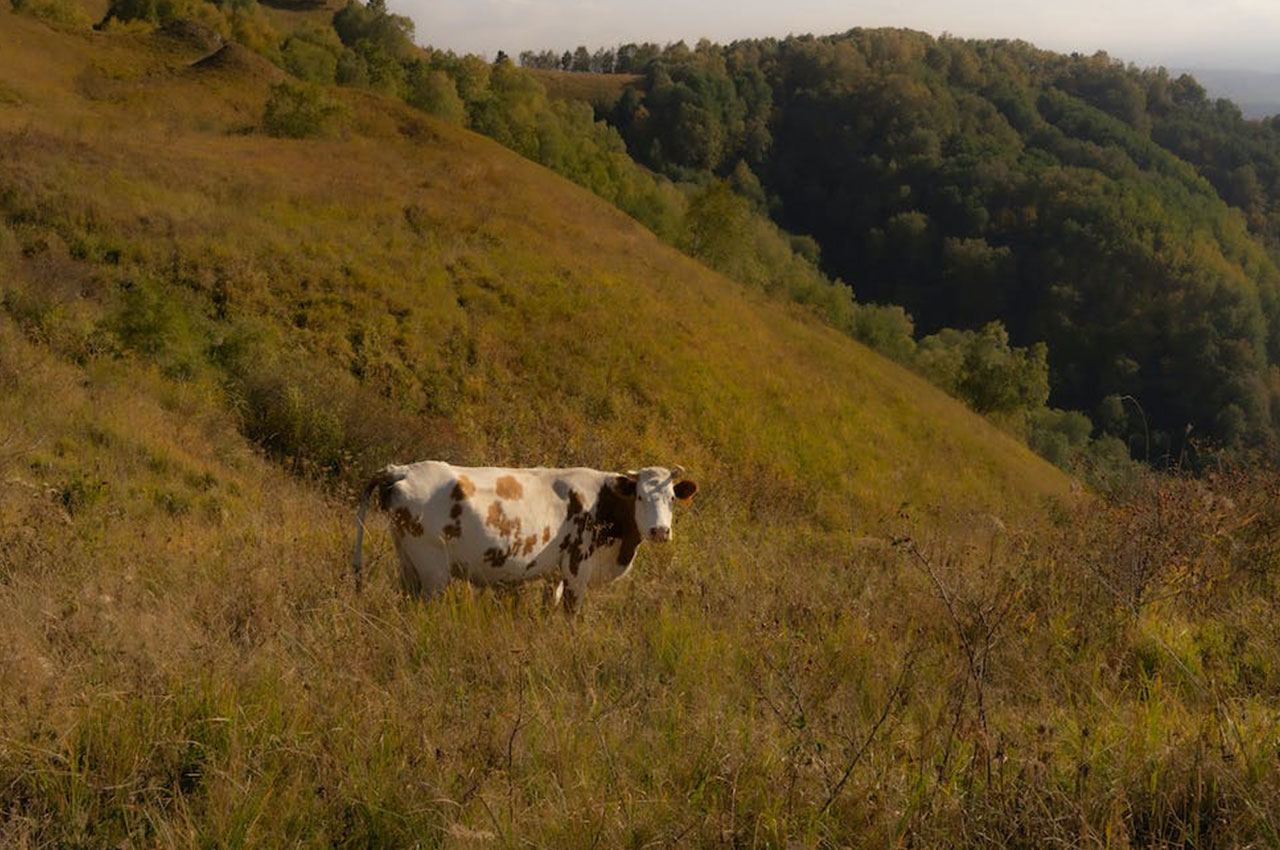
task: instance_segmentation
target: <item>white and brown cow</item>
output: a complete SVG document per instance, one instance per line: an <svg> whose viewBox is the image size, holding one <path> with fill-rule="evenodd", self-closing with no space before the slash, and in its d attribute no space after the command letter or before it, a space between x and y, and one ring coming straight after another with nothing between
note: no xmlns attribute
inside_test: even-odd
<svg viewBox="0 0 1280 850"><path fill-rule="evenodd" d="M562 581L566 613L574 613L588 585L608 582L627 574L641 542L671 540L672 501L689 502L698 486L683 478L682 468L649 467L620 474L589 469L458 467L434 460L407 465L390 465L373 477L364 490L359 508L353 565L357 589L361 583L362 539L364 518L369 498L376 489L380 508L390 513L393 538L400 562L403 588L429 598L439 594L454 577L479 585L509 585L536 578Z"/></svg>

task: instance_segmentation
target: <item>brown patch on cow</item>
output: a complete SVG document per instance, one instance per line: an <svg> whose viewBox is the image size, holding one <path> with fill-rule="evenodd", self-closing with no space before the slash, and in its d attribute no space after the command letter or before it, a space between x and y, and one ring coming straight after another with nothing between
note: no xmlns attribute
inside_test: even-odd
<svg viewBox="0 0 1280 850"><path fill-rule="evenodd" d="M460 474L451 493L452 498L459 502L471 497L474 493L476 488L473 482L465 475Z"/></svg>
<svg viewBox="0 0 1280 850"><path fill-rule="evenodd" d="M392 523L397 533L402 537L406 536L419 537L423 535L424 530L420 521L405 507L398 507L392 514Z"/></svg>
<svg viewBox="0 0 1280 850"><path fill-rule="evenodd" d="M530 535L524 539L522 555L527 556L531 554L537 542L537 536L536 534Z"/></svg>
<svg viewBox="0 0 1280 850"><path fill-rule="evenodd" d="M486 519L486 525L494 529L505 539L519 536L521 528L521 518L507 518L500 501L495 500L489 507Z"/></svg>
<svg viewBox="0 0 1280 850"><path fill-rule="evenodd" d="M542 537L542 541L544 545L549 542L551 534L551 530L549 526L544 526Z"/></svg>
<svg viewBox="0 0 1280 850"><path fill-rule="evenodd" d="M442 534L447 539L457 539L461 537L462 531L460 518L463 512L463 508L461 504L454 504L450 511L450 516L453 521L442 528Z"/></svg>
<svg viewBox="0 0 1280 850"><path fill-rule="evenodd" d="M594 554L596 547L594 540L587 540L585 531L580 528L578 535L569 542L568 548L569 567L571 575L575 576L579 574L581 563L589 558Z"/></svg>
<svg viewBox="0 0 1280 850"><path fill-rule="evenodd" d="M537 559L535 558L529 561L525 568L525 572L528 573L534 571L537 567Z"/></svg>
<svg viewBox="0 0 1280 850"><path fill-rule="evenodd" d="M607 483L601 486L594 513L594 547L599 549L618 541L622 542L616 563L621 566L628 566L635 557L636 551L643 539L635 520L635 498L623 496Z"/></svg>
<svg viewBox="0 0 1280 850"><path fill-rule="evenodd" d="M498 478L495 484L495 491L499 498L511 501L522 499L523 494L523 487L512 475L505 475Z"/></svg>
<svg viewBox="0 0 1280 850"><path fill-rule="evenodd" d="M503 566L507 560L510 554L508 550L496 547L491 547L484 552L483 557L485 561L495 568L499 568Z"/></svg>
<svg viewBox="0 0 1280 850"><path fill-rule="evenodd" d="M570 574L577 576L581 562L592 555L593 547L587 542L589 526L593 523L593 515L582 510L582 501L577 491L571 491L569 502L569 518L567 522L570 527L562 540L559 549L568 555Z"/></svg>

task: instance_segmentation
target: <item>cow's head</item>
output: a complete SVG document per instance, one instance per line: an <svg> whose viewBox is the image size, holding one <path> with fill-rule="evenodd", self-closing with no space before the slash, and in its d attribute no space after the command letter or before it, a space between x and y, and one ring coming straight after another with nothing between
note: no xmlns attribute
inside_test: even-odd
<svg viewBox="0 0 1280 850"><path fill-rule="evenodd" d="M652 467L629 471L616 477L615 487L619 493L635 499L635 522L642 539L658 542L668 542L671 538L672 504L674 499L683 502L690 501L698 489L696 483L683 479L683 469L678 466L672 469Z"/></svg>

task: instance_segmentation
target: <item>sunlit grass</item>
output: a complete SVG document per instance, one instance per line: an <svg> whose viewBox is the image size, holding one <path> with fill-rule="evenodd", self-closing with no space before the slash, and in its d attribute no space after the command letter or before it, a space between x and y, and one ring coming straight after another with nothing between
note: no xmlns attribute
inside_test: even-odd
<svg viewBox="0 0 1280 850"><path fill-rule="evenodd" d="M144 34L66 36L25 17L0 17L0 75L21 97L0 100L0 270L0 843L34 846L849 846L1237 845L1275 841L1278 658L1272 619L1274 554L1267 495L1242 481L1225 488L1239 512L1190 485L1115 506L1071 501L1067 479L963 407L805 314L707 272L589 194L465 132L355 94L345 137L286 141L244 131L260 119L269 81L176 71L90 99L60 70L94 60L132 70L167 59ZM644 547L633 577L591 595L577 623L541 610L539 588L507 596L457 587L429 606L398 596L390 538L376 521L365 541L371 580L357 598L346 573L353 519L344 488L387 461L426 457L499 464L684 464L703 486L668 547Z"/></svg>

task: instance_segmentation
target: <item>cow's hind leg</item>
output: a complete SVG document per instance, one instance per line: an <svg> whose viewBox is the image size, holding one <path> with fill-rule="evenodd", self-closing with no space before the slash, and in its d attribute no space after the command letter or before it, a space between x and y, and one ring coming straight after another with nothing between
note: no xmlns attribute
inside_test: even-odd
<svg viewBox="0 0 1280 850"><path fill-rule="evenodd" d="M401 586L405 593L419 596L425 600L430 600L442 594L450 580L449 560L447 550L433 545L429 542L420 538L411 542L406 541L402 549L401 566Z"/></svg>

